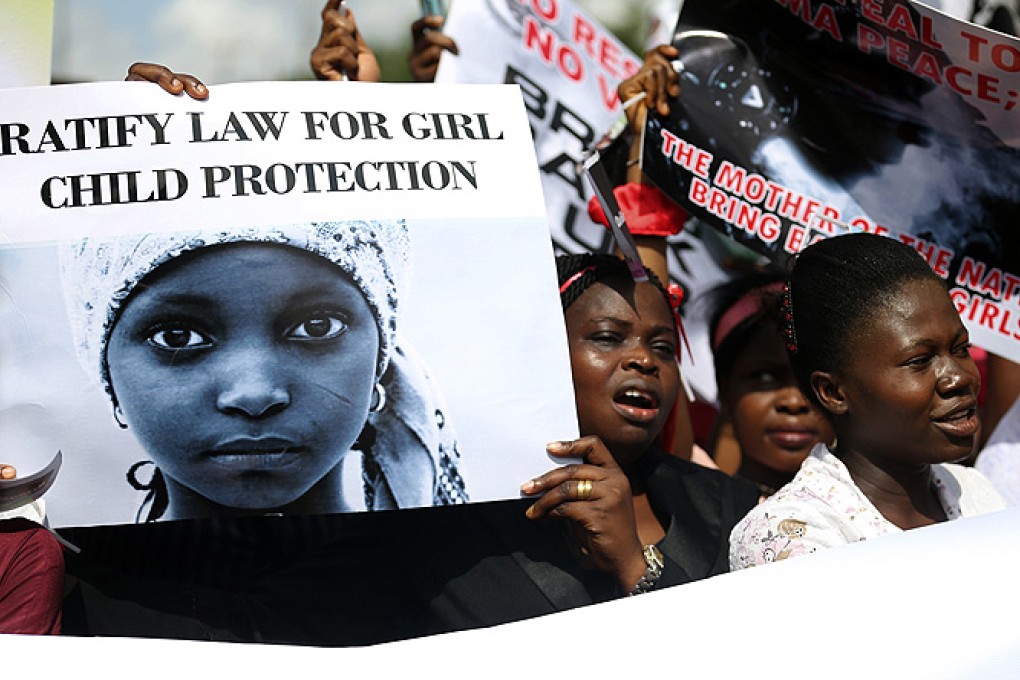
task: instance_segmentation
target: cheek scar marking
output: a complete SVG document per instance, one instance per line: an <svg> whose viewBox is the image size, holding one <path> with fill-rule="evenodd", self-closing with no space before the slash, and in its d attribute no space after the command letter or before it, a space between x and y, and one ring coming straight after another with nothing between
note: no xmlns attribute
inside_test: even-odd
<svg viewBox="0 0 1020 680"><path fill-rule="evenodd" d="M321 389L349 407L352 403L351 398L334 390L329 388L322 384L318 383L312 383L312 385Z"/></svg>

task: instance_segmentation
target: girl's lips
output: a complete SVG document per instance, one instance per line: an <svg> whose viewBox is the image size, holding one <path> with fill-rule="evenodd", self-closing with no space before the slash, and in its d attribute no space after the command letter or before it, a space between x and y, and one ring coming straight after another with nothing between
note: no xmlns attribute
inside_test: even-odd
<svg viewBox="0 0 1020 680"><path fill-rule="evenodd" d="M797 449L803 449L811 447L818 442L818 436L816 432L805 430L772 430L767 432L767 436L781 448L794 450Z"/></svg>
<svg viewBox="0 0 1020 680"><path fill-rule="evenodd" d="M270 452L260 451L221 453L215 453L210 456L210 460L215 464L225 467L248 470L270 470L281 469L293 465L300 457L300 450L294 450Z"/></svg>
<svg viewBox="0 0 1020 680"><path fill-rule="evenodd" d="M968 437L976 434L980 426L980 421L975 408L969 408L961 412L933 420L934 426L949 435L955 437Z"/></svg>
<svg viewBox="0 0 1020 680"><path fill-rule="evenodd" d="M305 447L297 445L289 440L272 437L270 438L238 438L221 444L208 452L208 456L211 461L219 466L251 470L269 470L283 468L294 464L306 451Z"/></svg>

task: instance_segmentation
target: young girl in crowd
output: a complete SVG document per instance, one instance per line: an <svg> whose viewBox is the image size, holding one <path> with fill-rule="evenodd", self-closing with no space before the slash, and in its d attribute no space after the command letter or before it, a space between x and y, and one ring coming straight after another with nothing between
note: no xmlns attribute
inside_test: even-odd
<svg viewBox="0 0 1020 680"><path fill-rule="evenodd" d="M790 481L815 445L833 441L832 427L824 413L803 394L793 374L783 341L781 315L783 275L776 270L741 277L721 286L709 295L716 306L709 327L715 374L721 408L717 425L726 424L731 428L737 451L739 475L756 483L764 496L768 496ZM712 450L713 457L719 456L719 450Z"/></svg>
<svg viewBox="0 0 1020 680"><path fill-rule="evenodd" d="M981 377L969 352L968 335L942 281L911 248L888 237L860 233L824 239L806 249L795 261L784 296L785 340L795 375L805 393L830 414L836 437L833 446L817 445L791 483L751 511L731 533L730 569L740 569L917 527L1004 508L1002 499L978 471L952 464L969 456L978 434L977 397Z"/></svg>
<svg viewBox="0 0 1020 680"><path fill-rule="evenodd" d="M344 498L342 464L352 449L360 450L365 505L369 510L457 503L466 500L452 425L440 416L445 410L423 367L397 335L398 305L404 286L409 240L405 223L348 221L106 238L85 238L69 246L63 256L63 272L77 345L87 367L98 374L121 428L130 429L153 458L154 470L147 481L139 481L148 460L133 466L127 477L136 488L147 490L148 521L240 513L324 513L358 509L360 499Z"/></svg>

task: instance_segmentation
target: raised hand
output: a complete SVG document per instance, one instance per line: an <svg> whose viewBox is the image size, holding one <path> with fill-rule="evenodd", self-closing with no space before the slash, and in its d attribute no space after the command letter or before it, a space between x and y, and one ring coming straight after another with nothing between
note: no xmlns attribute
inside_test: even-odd
<svg viewBox="0 0 1020 680"><path fill-rule="evenodd" d="M381 78L381 70L374 53L365 42L357 27L354 15L349 9L343 6L343 0L328 0L322 11L322 25L318 42L311 52L310 63L313 72L319 80L347 80L367 82L379 82Z"/></svg>
<svg viewBox="0 0 1020 680"><path fill-rule="evenodd" d="M435 78L442 51L448 51L455 55L459 55L459 48L453 39L441 32L445 19L440 16L429 15L420 18L411 25L412 47L408 55L408 64L414 78L417 82L433 82Z"/></svg>

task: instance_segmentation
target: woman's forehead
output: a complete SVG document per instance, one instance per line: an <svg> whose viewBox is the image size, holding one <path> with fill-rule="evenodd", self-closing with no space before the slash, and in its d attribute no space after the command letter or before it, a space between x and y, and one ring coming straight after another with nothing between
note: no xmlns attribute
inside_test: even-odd
<svg viewBox="0 0 1020 680"><path fill-rule="evenodd" d="M662 291L650 281L637 283L627 277L596 282L583 292L567 310L568 321L572 317L578 321L604 317L625 319L639 318L669 326L673 326L673 317Z"/></svg>
<svg viewBox="0 0 1020 680"><path fill-rule="evenodd" d="M733 348L737 355L734 362L747 366L782 364L788 364L788 358L781 330L772 322L763 320L756 325L754 329L749 332L741 345Z"/></svg>
<svg viewBox="0 0 1020 680"><path fill-rule="evenodd" d="M918 279L905 282L876 301L873 311L858 318L856 325L858 330L855 334L862 340L861 345L880 345L888 349L894 349L902 345L910 345L924 341L940 341L957 335L964 329L961 319L946 290L937 280Z"/></svg>

